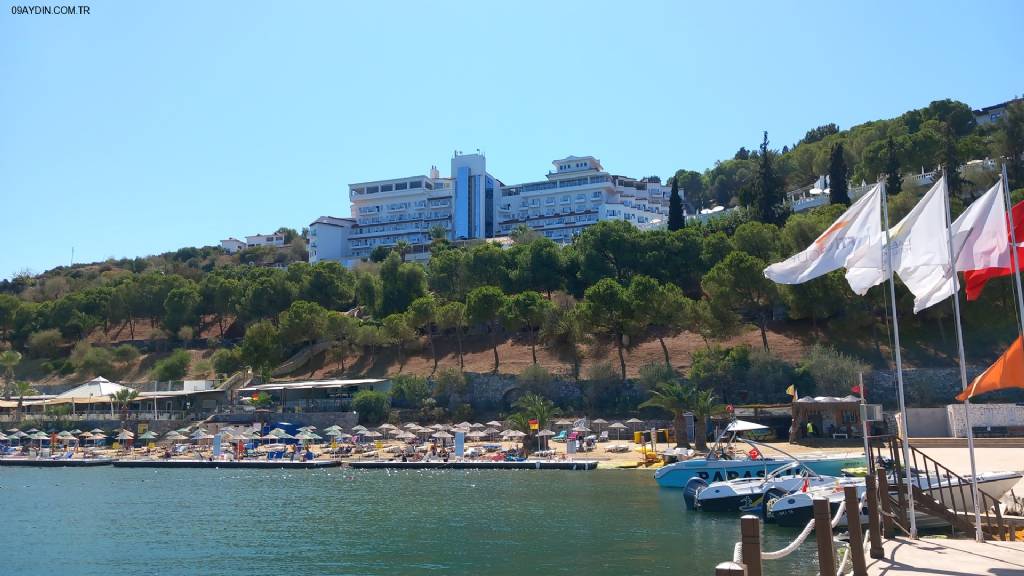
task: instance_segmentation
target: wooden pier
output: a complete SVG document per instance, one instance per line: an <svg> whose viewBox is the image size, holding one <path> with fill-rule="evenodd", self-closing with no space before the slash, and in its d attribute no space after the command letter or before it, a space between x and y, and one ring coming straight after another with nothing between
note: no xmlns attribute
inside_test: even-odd
<svg viewBox="0 0 1024 576"><path fill-rule="evenodd" d="M867 576L919 576L923 574L946 575L982 576L1024 574L1024 541L988 541L981 543L966 539L925 538L914 540L902 536L885 541L883 557L870 560L867 565Z"/></svg>
<svg viewBox="0 0 1024 576"><path fill-rule="evenodd" d="M470 460L460 461L419 461L411 462L370 460L368 461L350 461L346 464L352 468L375 469L397 469L410 470L433 469L456 469L460 470L471 469L524 470L576 470L585 471L597 469L598 461L590 460L568 461L522 461L518 462L504 461L474 461Z"/></svg>

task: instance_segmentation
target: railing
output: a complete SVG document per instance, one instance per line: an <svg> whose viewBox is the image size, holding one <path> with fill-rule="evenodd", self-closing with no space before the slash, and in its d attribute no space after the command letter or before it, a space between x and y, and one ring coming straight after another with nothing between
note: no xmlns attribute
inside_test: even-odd
<svg viewBox="0 0 1024 576"><path fill-rule="evenodd" d="M975 532L974 498L971 480L961 476L915 447L909 446L910 459L909 466L912 474L920 479L912 488L915 503L925 512L945 519L956 529L966 532ZM983 533L998 539L1008 536L1009 523L1004 519L999 499L978 488L980 522ZM894 436L872 437L872 463L891 462L892 471L899 485L904 486L905 470L899 438ZM898 492L899 511L906 512L907 493L901 488ZM905 526L908 521L905 514L901 514Z"/></svg>

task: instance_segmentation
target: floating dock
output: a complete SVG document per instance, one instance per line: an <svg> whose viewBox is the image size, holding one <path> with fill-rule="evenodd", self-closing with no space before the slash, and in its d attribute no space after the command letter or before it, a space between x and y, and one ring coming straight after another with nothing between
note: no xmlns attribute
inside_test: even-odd
<svg viewBox="0 0 1024 576"><path fill-rule="evenodd" d="M139 459L135 460L117 460L113 462L114 467L135 468L198 468L221 469L314 469L338 467L342 463L337 460L321 460L301 461L279 460L242 460L234 461L186 459L163 459L159 460L147 459Z"/></svg>
<svg viewBox="0 0 1024 576"><path fill-rule="evenodd" d="M932 539L926 538L914 540L900 537L884 542L884 557L876 560L868 559L867 570L869 576L918 576L925 574L976 576L990 576L996 574L1024 574L1024 541L988 541L981 543L965 539Z"/></svg>
<svg viewBox="0 0 1024 576"><path fill-rule="evenodd" d="M364 461L352 460L346 463L352 468L375 469L409 469L413 470L428 469L460 469L515 470L593 470L597 468L598 462L594 460L564 461L474 461L470 460L458 461L418 461L368 460Z"/></svg>
<svg viewBox="0 0 1024 576"><path fill-rule="evenodd" d="M73 467L83 467L106 466L113 464L113 459L109 458L69 459L23 458L0 458L0 466L44 467L58 468Z"/></svg>

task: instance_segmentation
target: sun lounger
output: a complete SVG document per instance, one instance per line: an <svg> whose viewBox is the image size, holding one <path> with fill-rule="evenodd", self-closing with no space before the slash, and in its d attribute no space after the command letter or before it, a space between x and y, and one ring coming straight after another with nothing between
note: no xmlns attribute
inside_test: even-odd
<svg viewBox="0 0 1024 576"><path fill-rule="evenodd" d="M551 438L552 441L559 442L567 442L567 434L565 430L562 430L556 435Z"/></svg>
<svg viewBox="0 0 1024 576"><path fill-rule="evenodd" d="M609 437L608 432L607 430L600 432L600 435L597 440L599 442L605 442L609 441Z"/></svg>
<svg viewBox="0 0 1024 576"><path fill-rule="evenodd" d="M610 446L605 450L608 452L618 453L622 453L629 452L630 449L628 445L622 444L615 444Z"/></svg>

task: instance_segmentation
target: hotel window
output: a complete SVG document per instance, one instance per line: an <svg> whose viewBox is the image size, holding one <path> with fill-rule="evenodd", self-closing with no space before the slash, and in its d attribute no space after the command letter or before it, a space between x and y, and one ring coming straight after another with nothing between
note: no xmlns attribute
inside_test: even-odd
<svg viewBox="0 0 1024 576"><path fill-rule="evenodd" d="M408 182L408 188L411 189L417 189L422 187L422 181L410 181L412 182Z"/></svg>
<svg viewBox="0 0 1024 576"><path fill-rule="evenodd" d="M386 184L388 185L381 185L380 188L381 192L385 192L394 190L391 184Z"/></svg>
<svg viewBox="0 0 1024 576"><path fill-rule="evenodd" d="M366 192L369 194L377 193L380 189L376 186L371 186L366 188Z"/></svg>
<svg viewBox="0 0 1024 576"><path fill-rule="evenodd" d="M394 185L394 189L397 190L403 190L407 189L407 183L401 182L403 183L397 183Z"/></svg>
<svg viewBox="0 0 1024 576"><path fill-rule="evenodd" d="M592 194L592 198L597 199L601 198L602 194L600 191L594 191Z"/></svg>

